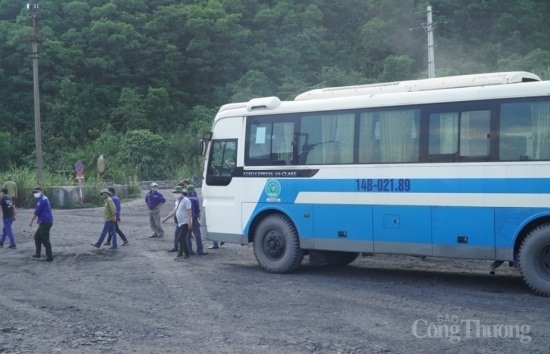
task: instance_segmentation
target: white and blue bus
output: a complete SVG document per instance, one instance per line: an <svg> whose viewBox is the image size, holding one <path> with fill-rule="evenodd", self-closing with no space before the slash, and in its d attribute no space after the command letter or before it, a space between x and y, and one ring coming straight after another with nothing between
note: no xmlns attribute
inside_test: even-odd
<svg viewBox="0 0 550 354"><path fill-rule="evenodd" d="M377 253L492 260L498 265L505 261L519 268L527 285L541 295L550 296L550 82L526 72L508 72L320 89L301 94L293 101L280 101L276 96L223 105L214 120L212 131L205 134L199 145L206 158L202 189L207 239L244 245L253 242L254 253L260 266L267 272L282 273L295 271L307 254L311 263L350 264L361 253Z"/></svg>

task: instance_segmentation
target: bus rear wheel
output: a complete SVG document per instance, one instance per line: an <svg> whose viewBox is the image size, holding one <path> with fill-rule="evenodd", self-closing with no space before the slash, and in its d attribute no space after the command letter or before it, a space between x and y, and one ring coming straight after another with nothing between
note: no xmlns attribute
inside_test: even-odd
<svg viewBox="0 0 550 354"><path fill-rule="evenodd" d="M332 266L343 266L348 265L357 259L360 253L343 252L327 251L326 254L326 259L328 264Z"/></svg>
<svg viewBox="0 0 550 354"><path fill-rule="evenodd" d="M303 252L300 248L298 234L292 222L286 217L280 214L272 214L261 220L254 233L254 254L261 268L270 273L289 273L295 271L301 263L303 259Z"/></svg>
<svg viewBox="0 0 550 354"><path fill-rule="evenodd" d="M523 241L519 251L519 267L524 280L528 286L538 294L544 296L550 296L550 224L544 224L531 231Z"/></svg>

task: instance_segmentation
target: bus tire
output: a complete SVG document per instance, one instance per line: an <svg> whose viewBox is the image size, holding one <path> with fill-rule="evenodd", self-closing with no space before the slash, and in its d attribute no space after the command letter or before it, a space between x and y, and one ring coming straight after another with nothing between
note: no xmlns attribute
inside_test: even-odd
<svg viewBox="0 0 550 354"><path fill-rule="evenodd" d="M528 286L538 294L544 296L550 296L550 224L544 224L531 231L523 241L519 250L519 267L525 282Z"/></svg>
<svg viewBox="0 0 550 354"><path fill-rule="evenodd" d="M286 217L280 214L272 214L261 220L254 233L254 254L261 268L267 272L272 273L289 273L294 271L298 268L302 261L304 256L299 244L299 239L297 231L292 222Z"/></svg>
<svg viewBox="0 0 550 354"><path fill-rule="evenodd" d="M326 253L326 257L327 263L328 264L332 266L344 266L348 265L357 259L360 253L344 252L327 251Z"/></svg>

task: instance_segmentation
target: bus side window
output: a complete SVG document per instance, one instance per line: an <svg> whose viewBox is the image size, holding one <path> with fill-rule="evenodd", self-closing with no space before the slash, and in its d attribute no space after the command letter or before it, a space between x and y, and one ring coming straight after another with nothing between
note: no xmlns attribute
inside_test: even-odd
<svg viewBox="0 0 550 354"><path fill-rule="evenodd" d="M550 160L550 103L546 101L532 101L528 102L506 103L501 105L500 110L500 127L499 160L510 161Z"/></svg>
<svg viewBox="0 0 550 354"><path fill-rule="evenodd" d="M250 165L265 165L268 160L269 162L270 154L270 150L272 130L272 123L267 123L261 124L253 124L250 129L250 135L247 154L248 154L249 162Z"/></svg>
<svg viewBox="0 0 550 354"><path fill-rule="evenodd" d="M289 165L293 164L294 132L294 122L285 122L283 123L274 123L273 126L271 165Z"/></svg>
<svg viewBox="0 0 550 354"><path fill-rule="evenodd" d="M419 160L419 142L418 138L412 138L408 140L406 149L406 153L405 157L404 162L418 162Z"/></svg>
<svg viewBox="0 0 550 354"><path fill-rule="evenodd" d="M460 156L467 157L472 157L489 156L490 114L490 110L484 110L482 111L461 112L460 129Z"/></svg>
<svg viewBox="0 0 550 354"><path fill-rule="evenodd" d="M499 149L500 151L500 160L511 161L519 161L524 159L527 160L527 137L523 136L508 135L502 134L500 137Z"/></svg>
<svg viewBox="0 0 550 354"><path fill-rule="evenodd" d="M360 163L380 163L380 139L372 139L367 141L363 145L363 147L360 152Z"/></svg>
<svg viewBox="0 0 550 354"><path fill-rule="evenodd" d="M454 157L458 152L458 142L459 112L443 112L439 113L430 114L429 123L429 153L431 161L446 162L454 161Z"/></svg>

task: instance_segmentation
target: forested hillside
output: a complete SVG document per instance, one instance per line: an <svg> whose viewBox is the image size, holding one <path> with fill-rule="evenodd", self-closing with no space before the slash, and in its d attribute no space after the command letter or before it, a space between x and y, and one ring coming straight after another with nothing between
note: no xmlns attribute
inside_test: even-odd
<svg viewBox="0 0 550 354"><path fill-rule="evenodd" d="M224 103L249 100L254 97L274 95L290 101L296 94L314 87L346 85L427 77L427 40L423 29L408 31L426 21L426 5L432 5L438 25L435 34L436 75L440 76L526 69L550 80L550 0L344 0L74 0L44 0L37 15L39 36L43 41L39 48L39 62L44 163L48 171L70 170L77 159L92 167L99 153L108 155L110 177L116 180L137 174L139 178L163 178L196 172L199 161L191 156L200 133L208 129L217 108ZM0 0L0 170L6 170L10 165L35 167L31 44L31 23L25 0Z"/></svg>

